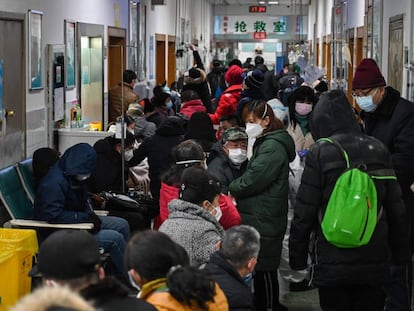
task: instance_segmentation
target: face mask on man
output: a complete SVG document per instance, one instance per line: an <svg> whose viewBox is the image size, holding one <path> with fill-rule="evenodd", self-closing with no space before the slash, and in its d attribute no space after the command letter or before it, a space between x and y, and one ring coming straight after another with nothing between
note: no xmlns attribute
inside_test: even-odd
<svg viewBox="0 0 414 311"><path fill-rule="evenodd" d="M81 182L86 181L89 177L90 179L91 174L77 174L79 175L75 175L74 177L76 181Z"/></svg>
<svg viewBox="0 0 414 311"><path fill-rule="evenodd" d="M357 103L362 110L366 112L372 112L376 110L377 106L373 101L373 96L371 95L367 95L369 96L364 96L358 97L360 96L355 97L355 99Z"/></svg>
<svg viewBox="0 0 414 311"><path fill-rule="evenodd" d="M171 100L169 100L166 105L166 109L171 109L173 106L173 104Z"/></svg>
<svg viewBox="0 0 414 311"><path fill-rule="evenodd" d="M135 150L131 149L128 149L130 150L126 150L124 154L124 157L127 162L131 160L132 159L134 155L133 151Z"/></svg>
<svg viewBox="0 0 414 311"><path fill-rule="evenodd" d="M140 286L135 282L130 272L128 270L128 275L129 281L132 287L133 287L138 290L139 293L141 290Z"/></svg>
<svg viewBox="0 0 414 311"><path fill-rule="evenodd" d="M211 203L209 201L209 203L212 208L209 212L212 216L214 216L217 221L217 222L221 219L222 215L222 211L220 207L221 206L215 206Z"/></svg>
<svg viewBox="0 0 414 311"><path fill-rule="evenodd" d="M247 157L247 150L241 149L242 148L238 148L234 149L228 149L229 151L229 158L232 163L236 165L239 165L246 161Z"/></svg>
<svg viewBox="0 0 414 311"><path fill-rule="evenodd" d="M304 116L308 115L312 110L312 104L308 104L303 102L296 102L295 105L295 110L299 115Z"/></svg>

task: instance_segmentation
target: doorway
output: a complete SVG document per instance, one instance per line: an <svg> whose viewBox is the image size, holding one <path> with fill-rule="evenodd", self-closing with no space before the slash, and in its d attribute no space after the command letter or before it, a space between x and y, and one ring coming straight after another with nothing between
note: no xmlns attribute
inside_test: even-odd
<svg viewBox="0 0 414 311"><path fill-rule="evenodd" d="M0 37L8 40L0 40L0 145L0 168L7 166L23 159L26 154L26 122L25 87L26 75L24 69L25 60L24 43L24 24L25 15L5 12L0 12Z"/></svg>
<svg viewBox="0 0 414 311"><path fill-rule="evenodd" d="M158 85L162 83L166 80L166 74L165 76L166 68L166 46L165 37L164 35L156 34L156 85Z"/></svg>
<svg viewBox="0 0 414 311"><path fill-rule="evenodd" d="M108 80L107 82L108 90L117 85L122 79L122 74L126 67L126 29L122 28L108 26Z"/></svg>

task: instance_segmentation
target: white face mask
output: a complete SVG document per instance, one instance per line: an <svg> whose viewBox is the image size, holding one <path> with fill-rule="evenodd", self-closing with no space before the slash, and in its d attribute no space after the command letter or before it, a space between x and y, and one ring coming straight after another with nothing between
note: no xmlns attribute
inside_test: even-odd
<svg viewBox="0 0 414 311"><path fill-rule="evenodd" d="M236 165L239 165L246 161L247 157L247 150L241 149L242 148L238 148L234 149L228 149L229 151L229 158L232 163Z"/></svg>
<svg viewBox="0 0 414 311"><path fill-rule="evenodd" d="M126 150L124 154L125 159L127 162L131 160L132 159L134 155L133 151L135 150L131 149L128 149L130 150Z"/></svg>
<svg viewBox="0 0 414 311"><path fill-rule="evenodd" d="M261 123L246 123L246 132L249 138L255 138L262 134L263 131L263 127L259 124Z"/></svg>
<svg viewBox="0 0 414 311"><path fill-rule="evenodd" d="M79 175L75 175L75 179L80 182L87 180L89 177L90 179L91 174L77 174Z"/></svg>
<svg viewBox="0 0 414 311"><path fill-rule="evenodd" d="M218 223L222 216L222 211L220 207L221 206L215 206L209 202L210 206L211 206L214 208L208 212L213 216L214 216Z"/></svg>

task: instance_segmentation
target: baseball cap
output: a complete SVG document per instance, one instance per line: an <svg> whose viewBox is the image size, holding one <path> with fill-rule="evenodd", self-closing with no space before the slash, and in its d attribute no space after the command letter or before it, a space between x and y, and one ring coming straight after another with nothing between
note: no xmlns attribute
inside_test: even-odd
<svg viewBox="0 0 414 311"><path fill-rule="evenodd" d="M78 278L94 272L99 268L101 263L99 247L96 241L92 235L84 231L78 230L59 230L50 235L40 246L37 265L29 272L30 276L41 274L43 276L61 280Z"/></svg>
<svg viewBox="0 0 414 311"><path fill-rule="evenodd" d="M247 140L248 138L248 136L245 131L244 128L238 127L233 127L225 130L222 135L222 139L224 143L228 141Z"/></svg>

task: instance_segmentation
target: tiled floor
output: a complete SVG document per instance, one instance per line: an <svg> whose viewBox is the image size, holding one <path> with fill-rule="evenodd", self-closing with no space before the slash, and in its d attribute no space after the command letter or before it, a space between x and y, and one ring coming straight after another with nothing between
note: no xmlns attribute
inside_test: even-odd
<svg viewBox="0 0 414 311"><path fill-rule="evenodd" d="M291 292L281 299L281 303L288 307L288 311L321 311L319 304L318 289L306 291L300 292Z"/></svg>

